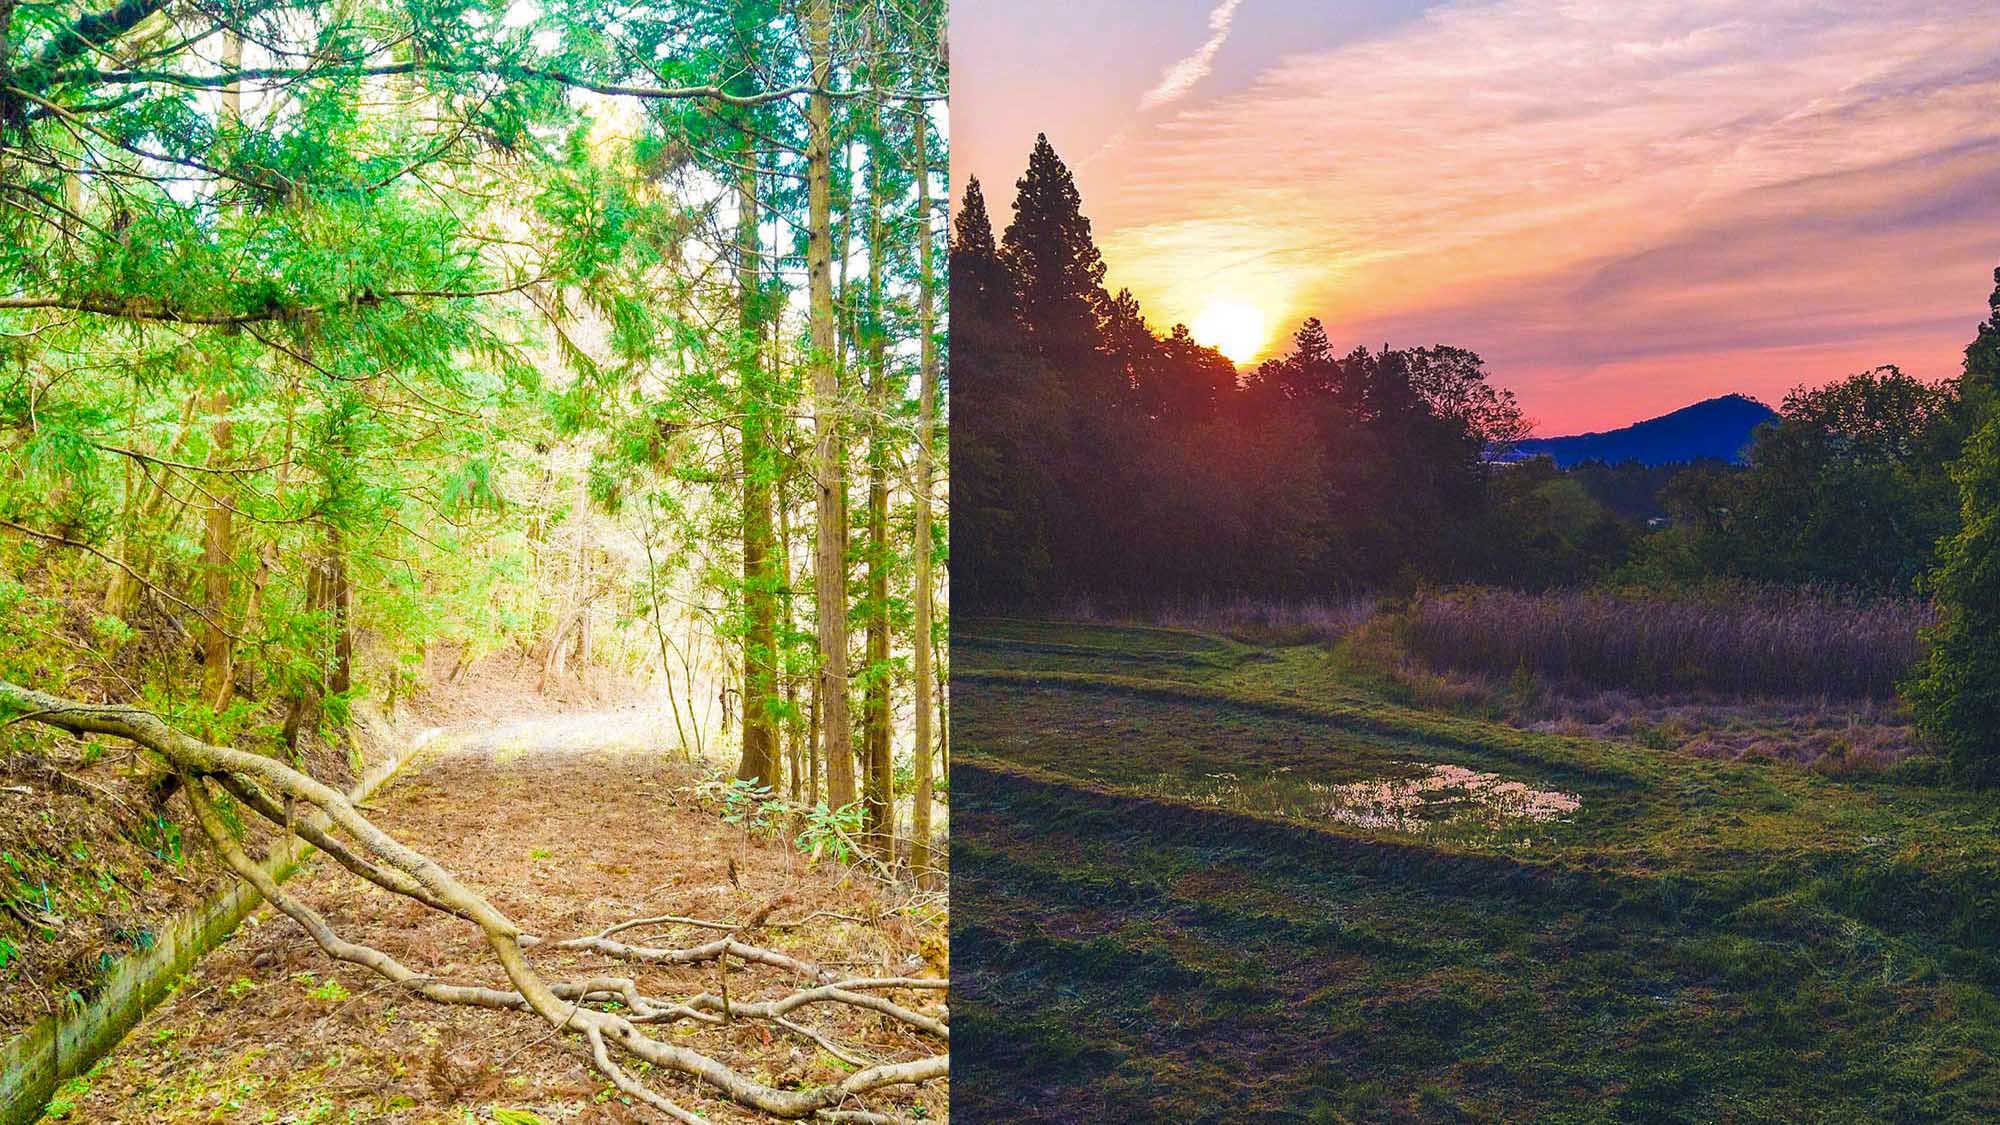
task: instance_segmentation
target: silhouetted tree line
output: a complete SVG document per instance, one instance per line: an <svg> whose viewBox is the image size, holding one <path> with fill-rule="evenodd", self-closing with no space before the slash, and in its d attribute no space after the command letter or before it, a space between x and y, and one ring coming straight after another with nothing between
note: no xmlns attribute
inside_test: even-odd
<svg viewBox="0 0 2000 1125"><path fill-rule="evenodd" d="M1295 334L1293 351L1240 378L1233 363L1177 326L1163 336L1151 329L1130 292L1106 293L1103 262L1069 171L1042 137L1018 186L1013 219L997 242L979 184L971 182L955 223L952 262L955 534L962 546L953 573L954 600L976 611L1071 592L1125 600L1212 593L1299 594L1384 586L1421 577L1472 577L1503 568L1526 547L1493 522L1497 501L1486 449L1524 436L1527 428L1510 394L1491 386L1477 354L1453 347L1336 351L1319 322L1309 320Z"/></svg>
<svg viewBox="0 0 2000 1125"><path fill-rule="evenodd" d="M975 613L1072 593L1130 602L1206 594L1315 594L1470 580L1530 589L1598 582L1671 587L1737 580L1934 596L1939 620L1907 696L1960 777L2000 781L2000 277L1959 379L1927 384L1889 365L1787 396L1775 420L1757 429L1741 466L1708 462L1666 469L1589 463L1564 472L1544 458L1503 466L1488 455L1528 433L1513 396L1490 385L1477 354L1455 347L1336 351L1318 320L1305 321L1287 354L1244 374L1181 327L1154 333L1129 291L1105 292L1105 267L1072 177L1043 136L1036 142L1005 233L997 242L979 183L971 181L955 223L952 262L954 599Z"/></svg>
<svg viewBox="0 0 2000 1125"><path fill-rule="evenodd" d="M1073 593L1129 602L1209 593L1297 595L1470 580L1535 590L1593 582L1673 587L1722 580L1818 584L1876 593L1911 593L1963 527L1962 500L1952 472L1982 411L1956 380L1926 384L1889 365L1787 396L1775 421L1759 429L1741 465L1583 465L1561 471L1545 458L1502 466L1488 456L1529 430L1511 394L1492 387L1476 353L1450 346L1337 352L1317 319L1295 332L1290 353L1244 374L1181 327L1156 334L1129 292L1105 292L1105 267L1071 176L1044 137L1037 140L1006 231L997 241L978 181L971 182L955 223L952 266L956 534L963 548L953 571L954 598L975 612ZM1975 375L1984 354L1975 342L1966 370Z"/></svg>
<svg viewBox="0 0 2000 1125"><path fill-rule="evenodd" d="M1925 383L1887 365L1823 387L1793 390L1781 406L1778 419L1758 429L1741 468L1709 464L1686 467L1666 480L1658 495L1669 526L1639 543L1628 572L1655 582L1678 584L1722 576L1764 583L1807 582L1868 592L1908 594L1937 563L1940 543L1958 529L1958 496L1949 471L1965 442L1971 419L1956 382Z"/></svg>

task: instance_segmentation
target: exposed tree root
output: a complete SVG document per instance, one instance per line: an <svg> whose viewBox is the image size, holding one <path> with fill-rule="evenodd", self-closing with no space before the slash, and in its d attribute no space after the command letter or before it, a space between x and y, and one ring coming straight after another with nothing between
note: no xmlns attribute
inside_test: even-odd
<svg viewBox="0 0 2000 1125"><path fill-rule="evenodd" d="M377 827L340 792L274 759L200 742L141 709L78 703L0 681L0 712L81 734L100 733L126 738L163 756L179 775L197 822L227 866L300 926L330 957L361 967L433 1002L533 1011L558 1032L575 1031L588 1042L595 1067L620 1090L676 1121L702 1120L632 1077L617 1063L612 1050L711 1085L739 1104L779 1117L865 1122L894 1120L853 1104L862 1095L886 1087L945 1077L949 1055L867 1065L829 1039L786 1018L802 1007L833 1002L871 1010L931 1037L948 1041L948 1024L875 994L888 989L937 989L943 981L906 978L839 980L819 965L737 940L736 933L766 922L778 899L723 936L685 949L627 945L610 935L642 924L700 921L663 917L616 925L589 937L550 942L523 934L510 918L426 857ZM452 982L417 973L381 950L343 939L320 914L284 891L236 841L208 788L211 782L268 821L320 849L349 871L376 886L476 925L513 989ZM645 996L631 979L601 976L550 985L529 964L523 950L537 946L596 953L625 960L685 965L735 959L791 972L817 984L776 1001L746 1002L704 993L680 1004ZM640 1025L688 1020L714 1025L731 1019L763 1020L804 1037L863 1068L837 1083L793 1091L765 1085L698 1051L649 1037ZM307 817L293 815L294 802L309 806ZM616 1003L623 1012L591 1006Z"/></svg>

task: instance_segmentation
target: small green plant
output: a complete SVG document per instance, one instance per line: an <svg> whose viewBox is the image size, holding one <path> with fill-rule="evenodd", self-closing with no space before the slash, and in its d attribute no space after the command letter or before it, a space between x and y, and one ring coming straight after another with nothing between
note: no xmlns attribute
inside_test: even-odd
<svg viewBox="0 0 2000 1125"><path fill-rule="evenodd" d="M90 1084L87 1076L79 1076L66 1081L49 1100L45 1112L47 1118L57 1120L68 1119L75 1110L78 1102L89 1092Z"/></svg>
<svg viewBox="0 0 2000 1125"><path fill-rule="evenodd" d="M341 1002L350 998L350 993L336 980L329 979L310 989L308 995L315 999L328 1002Z"/></svg>
<svg viewBox="0 0 2000 1125"><path fill-rule="evenodd" d="M93 630L105 645L115 650L131 640L136 634L133 628L123 619L109 614L95 616L92 624Z"/></svg>
<svg viewBox="0 0 2000 1125"><path fill-rule="evenodd" d="M1508 683L1508 692L1523 710L1531 710L1539 706L1542 701L1542 685L1524 657L1517 663Z"/></svg>
<svg viewBox="0 0 2000 1125"><path fill-rule="evenodd" d="M769 786L737 778L709 778L696 783L695 790L698 796L718 803L721 807L723 821L741 826L754 833L766 833L773 827L775 815L788 811L788 802L774 796Z"/></svg>
<svg viewBox="0 0 2000 1125"><path fill-rule="evenodd" d="M827 854L843 863L857 857L851 841L862 825L863 809L859 801L832 810L823 802L803 811L803 825L795 840L795 846L815 860Z"/></svg>
<svg viewBox="0 0 2000 1125"><path fill-rule="evenodd" d="M156 814L140 830L140 843L157 857L178 867L184 860L180 826L163 815Z"/></svg>
<svg viewBox="0 0 2000 1125"><path fill-rule="evenodd" d="M812 806L774 796L770 787L740 779L715 777L696 782L694 789L697 796L718 805L723 820L757 834L773 834L783 819L799 826L793 845L815 860L828 856L846 863L860 855L852 841L861 829L864 813L859 801L834 809L823 802Z"/></svg>
<svg viewBox="0 0 2000 1125"><path fill-rule="evenodd" d="M5 968L10 962L18 957L19 953L18 946L10 939L0 934L0 968Z"/></svg>
<svg viewBox="0 0 2000 1125"><path fill-rule="evenodd" d="M542 847L533 847L530 852L530 858L534 860L546 860L551 858L551 853L549 849Z"/></svg>

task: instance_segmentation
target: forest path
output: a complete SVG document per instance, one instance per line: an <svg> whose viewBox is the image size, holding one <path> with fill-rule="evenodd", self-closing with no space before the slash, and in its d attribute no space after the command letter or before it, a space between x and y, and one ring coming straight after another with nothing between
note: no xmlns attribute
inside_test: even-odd
<svg viewBox="0 0 2000 1125"><path fill-rule="evenodd" d="M456 725L434 740L366 806L375 822L439 862L533 933L560 938L594 932L616 921L656 914L740 920L783 892L795 896L775 916L792 920L820 910L879 921L866 925L831 919L762 934L763 945L867 972L911 969L924 936L914 924L885 910L881 890L833 864L814 869L782 841L755 840L698 803L690 787L698 774L677 751L661 751L657 715L629 708L535 715ZM214 952L92 1072L57 1099L50 1120L105 1122L484 1123L499 1109L528 1110L548 1124L655 1121L611 1097L574 1036L556 1036L534 1015L438 1005L403 995L368 972L329 960L294 923L266 906ZM321 856L287 885L347 938L382 948L419 972L505 987L497 968L472 927L362 883ZM777 1082L837 1080L850 1069L808 1043L739 1024L672 1040ZM649 995L676 997L714 988L716 966L638 966L550 951L534 955L538 970L556 980L598 972L634 976ZM912 1038L871 1019L828 1009L812 1025L852 1047L885 1057L912 1057ZM761 1121L683 1080L654 1077L654 1087L716 1121ZM731 996L761 1000L790 992L795 982L774 969L731 966ZM943 1118L948 1090L937 1083L899 1099L910 1112ZM641 932L648 944L689 945L713 936L711 931L658 928Z"/></svg>

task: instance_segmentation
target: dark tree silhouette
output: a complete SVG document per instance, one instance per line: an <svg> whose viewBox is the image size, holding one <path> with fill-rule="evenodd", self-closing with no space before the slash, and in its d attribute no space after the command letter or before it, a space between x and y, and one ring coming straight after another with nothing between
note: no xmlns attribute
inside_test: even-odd
<svg viewBox="0 0 2000 1125"><path fill-rule="evenodd" d="M1083 364L1095 350L1098 342L1100 311L1106 302L1102 287L1105 265L1092 237L1090 221L1081 212L1081 199L1072 176L1044 135L1039 135L1026 172L1018 182L1013 217L1002 240L1001 254L1012 274L1022 323L1043 358L1055 364Z"/></svg>
<svg viewBox="0 0 2000 1125"><path fill-rule="evenodd" d="M1901 592L1937 561L1937 545L2000 490L2000 466L1966 458L1956 487L1945 474L1975 416L1995 415L2000 390L2000 306L1967 353L1965 407L1955 385L1919 383L1888 367L1788 397L1779 422L1758 436L1747 466L1695 465L1676 471L1495 463L1493 455L1528 436L1529 425L1511 394L1493 385L1477 352L1453 346L1339 350L1322 322L1309 318L1294 333L1289 351L1244 372L1178 325L1161 335L1130 292L1104 293L1105 266L1073 178L1045 137L1036 140L1005 237L996 246L984 198L973 181L958 213L953 260L954 491L959 544L953 598L974 613L1080 594L1102 603L1217 595L1313 596L1469 581L1537 588L1606 579L1697 584L1715 579L1827 583L1876 592ZM1941 597L2000 565L1967 561L1984 547L1965 539L1938 580ZM1950 628L1985 629L1968 610Z"/></svg>
<svg viewBox="0 0 2000 1125"><path fill-rule="evenodd" d="M1489 386L1477 355L1454 348L1338 354L1317 320L1299 329L1293 353L1242 377L1230 361L1179 325L1158 336L1130 292L1104 294L1105 265L1071 174L1043 136L1037 140L1014 204L1014 218L995 252L983 194L970 183L954 229L955 497L963 519L953 596L974 610L1065 592L1113 599L1247 591L1317 593L1336 587L1380 586L1410 574L1448 574L1469 535L1438 530L1478 509L1486 490L1485 446L1517 437L1525 428L1511 398ZM993 298L995 268L1005 270L1007 302Z"/></svg>
<svg viewBox="0 0 2000 1125"><path fill-rule="evenodd" d="M977 177L970 177L953 229L949 280L952 308L961 315L983 316L1004 315L1012 306L1012 283L1000 258L981 186Z"/></svg>
<svg viewBox="0 0 2000 1125"><path fill-rule="evenodd" d="M1961 528L1943 549L1943 560L1930 582L1939 610L1927 665L1910 692L1922 727L1940 744L1953 771L1966 780L1985 785L2000 781L2000 404L1996 404L1996 389L2000 389L2000 269L1996 269L1988 316L1966 351L1962 388L1978 427L1952 472L1959 489Z"/></svg>
<svg viewBox="0 0 2000 1125"><path fill-rule="evenodd" d="M1647 548L1665 576L1684 579L1720 574L1770 583L1805 581L1882 593L1908 591L1917 577L1935 564L1938 541L1956 528L1956 493L1945 468L1961 447L1965 433L1956 384L1927 384L1889 366L1858 374L1820 388L1796 390L1785 399L1777 419L1757 429L1742 469L1715 466L1698 475L1687 474L1667 490L1674 526Z"/></svg>

